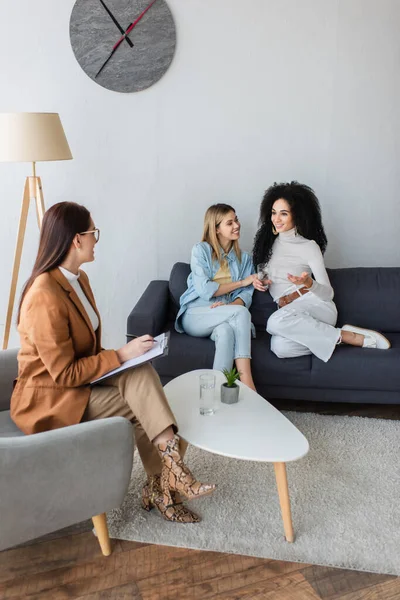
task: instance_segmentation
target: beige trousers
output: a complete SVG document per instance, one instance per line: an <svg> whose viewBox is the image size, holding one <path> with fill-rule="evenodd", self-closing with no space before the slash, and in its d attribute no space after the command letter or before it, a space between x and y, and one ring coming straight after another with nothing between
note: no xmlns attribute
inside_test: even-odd
<svg viewBox="0 0 400 600"><path fill-rule="evenodd" d="M151 365L148 363L139 367L125 371L96 385L92 389L89 401L82 419L86 421L115 416L121 416L130 420L134 425L135 439L139 454L146 472L149 476L159 474L162 466L160 456L152 440L170 426L177 432L177 427L174 416L169 406L161 383L157 373ZM186 444L183 448L181 443L181 451L186 451Z"/></svg>

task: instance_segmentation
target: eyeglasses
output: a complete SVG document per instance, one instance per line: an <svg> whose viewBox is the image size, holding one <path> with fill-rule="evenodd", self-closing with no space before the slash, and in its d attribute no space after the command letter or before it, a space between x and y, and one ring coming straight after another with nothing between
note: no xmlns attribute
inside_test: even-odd
<svg viewBox="0 0 400 600"><path fill-rule="evenodd" d="M94 229L89 231L80 232L80 235L91 234L93 234L95 238L95 240L96 244L99 240L100 236L100 230L97 228Z"/></svg>

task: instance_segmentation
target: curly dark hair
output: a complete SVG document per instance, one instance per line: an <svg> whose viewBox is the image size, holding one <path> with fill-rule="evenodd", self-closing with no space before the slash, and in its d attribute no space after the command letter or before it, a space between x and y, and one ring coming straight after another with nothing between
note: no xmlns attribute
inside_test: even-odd
<svg viewBox="0 0 400 600"><path fill-rule="evenodd" d="M271 217L273 204L279 199L283 199L287 201L291 209L295 226L299 235L316 242L320 248L323 254L326 250L327 240L322 221L320 205L317 197L312 188L296 181L288 183L275 183L266 190L260 207L259 228L255 236L253 248L253 261L255 265L269 261L272 254L272 247L276 237L272 231Z"/></svg>

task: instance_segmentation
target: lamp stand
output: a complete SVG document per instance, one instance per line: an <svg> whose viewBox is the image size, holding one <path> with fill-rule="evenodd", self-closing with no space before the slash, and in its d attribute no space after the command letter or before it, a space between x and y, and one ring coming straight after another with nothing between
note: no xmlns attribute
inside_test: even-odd
<svg viewBox="0 0 400 600"><path fill-rule="evenodd" d="M3 350L8 348L8 344L12 317L21 258L29 207L31 200L35 202L38 225L40 230L45 210L42 189L41 180L36 174L35 163L33 163L33 175L26 178L20 216L18 232L14 260L8 306L3 342Z"/></svg>

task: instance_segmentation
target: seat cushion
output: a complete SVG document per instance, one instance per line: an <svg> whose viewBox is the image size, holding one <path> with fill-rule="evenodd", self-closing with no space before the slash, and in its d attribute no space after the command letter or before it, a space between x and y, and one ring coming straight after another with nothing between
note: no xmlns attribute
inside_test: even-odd
<svg viewBox="0 0 400 600"><path fill-rule="evenodd" d="M257 332L257 338L252 341L252 368L256 384L286 385L290 386L309 387L311 374L311 356L300 357L292 359L278 359L270 350L270 337L268 332ZM212 368L215 351L215 343L209 338L197 338L184 334L180 334L173 330L170 324L171 338L168 356L155 360L153 364L161 378L172 378L195 369Z"/></svg>
<svg viewBox="0 0 400 600"><path fill-rule="evenodd" d="M252 371L254 380L257 385L281 385L299 387L309 387L311 382L311 355L287 359L281 359L271 352L270 347L270 335L265 331L257 331L257 337L252 340Z"/></svg>
<svg viewBox="0 0 400 600"><path fill-rule="evenodd" d="M21 432L11 419L10 415L10 411L0 411L0 438L9 437L24 436L23 432Z"/></svg>
<svg viewBox="0 0 400 600"><path fill-rule="evenodd" d="M381 390L388 391L400 391L400 333L395 333L385 334L392 344L391 349L387 350L367 349L343 345L336 349L328 363L324 363L314 356L312 357L311 378L312 386L318 388L366 390L377 391Z"/></svg>
<svg viewBox="0 0 400 600"><path fill-rule="evenodd" d="M172 378L195 369L208 369L212 368L215 350L215 343L209 338L202 338L194 337L176 332L173 323L169 323L167 327L170 332L170 338L169 351L167 356L154 361L153 364L160 377Z"/></svg>

